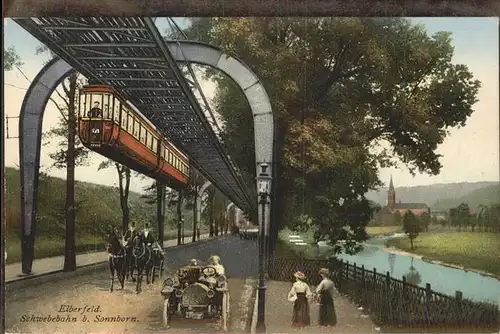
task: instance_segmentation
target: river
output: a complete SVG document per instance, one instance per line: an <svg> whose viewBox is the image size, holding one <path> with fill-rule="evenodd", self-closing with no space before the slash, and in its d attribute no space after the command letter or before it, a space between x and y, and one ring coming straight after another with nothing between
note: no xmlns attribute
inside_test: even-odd
<svg viewBox="0 0 500 334"><path fill-rule="evenodd" d="M366 242L364 246L364 250L355 255L349 255L343 254L339 257L351 263L356 263L357 266L365 265L365 269L373 270L375 267L378 273L386 273L388 270L392 277L401 279L405 275L408 280L424 288L426 283L430 283L432 290L449 295L454 296L457 290L462 291L463 297L471 300L493 302L500 306L500 281L494 278L482 276L473 272L466 272L462 270L447 267L437 264L432 264L410 256L391 253L385 249L385 242L389 239L400 235L392 235L394 236L375 237Z"/></svg>

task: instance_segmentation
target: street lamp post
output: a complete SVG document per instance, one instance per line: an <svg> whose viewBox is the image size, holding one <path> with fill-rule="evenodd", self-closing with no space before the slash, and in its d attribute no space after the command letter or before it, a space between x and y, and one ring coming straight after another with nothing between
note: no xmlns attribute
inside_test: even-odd
<svg viewBox="0 0 500 334"><path fill-rule="evenodd" d="M258 299L258 313L256 329L257 333L266 333L265 318L265 303L266 283L265 279L266 261L266 242L268 242L267 238L266 207L270 194L270 186L272 178L267 172L268 164L263 162L260 166L261 168L261 173L257 176L258 186L259 203L261 206L261 215L259 227L259 276Z"/></svg>

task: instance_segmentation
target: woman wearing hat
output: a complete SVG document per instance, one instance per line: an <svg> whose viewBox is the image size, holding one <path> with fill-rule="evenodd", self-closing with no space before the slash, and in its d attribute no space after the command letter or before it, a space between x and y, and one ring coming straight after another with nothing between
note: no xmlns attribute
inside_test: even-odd
<svg viewBox="0 0 500 334"><path fill-rule="evenodd" d="M301 327L310 325L310 315L308 297L312 296L311 290L308 285L305 281L306 277L302 272L299 271L294 274L296 281L293 285L288 295L288 300L294 302L293 311L292 325Z"/></svg>
<svg viewBox="0 0 500 334"><path fill-rule="evenodd" d="M318 296L318 302L320 306L319 315L319 326L333 326L337 324L337 320L335 311L333 298L335 291L335 287L333 282L329 278L329 271L326 267L319 270L319 274L322 278L322 280L315 290Z"/></svg>
<svg viewBox="0 0 500 334"><path fill-rule="evenodd" d="M218 275L225 275L225 269L223 265L221 264L221 260L219 256L217 255L213 255L209 258L208 263L213 267L214 267Z"/></svg>

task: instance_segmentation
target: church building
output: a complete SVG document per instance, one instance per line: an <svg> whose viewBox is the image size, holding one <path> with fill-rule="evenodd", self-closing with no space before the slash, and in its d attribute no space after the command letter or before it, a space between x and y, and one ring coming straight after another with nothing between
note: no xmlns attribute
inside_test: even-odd
<svg viewBox="0 0 500 334"><path fill-rule="evenodd" d="M393 183L392 176L391 176L388 194L387 208L391 214L397 211L403 216L407 210L412 211L414 215L418 216L425 212L430 213L430 207L425 203L401 203L401 199L399 202L396 202L396 194L395 189Z"/></svg>

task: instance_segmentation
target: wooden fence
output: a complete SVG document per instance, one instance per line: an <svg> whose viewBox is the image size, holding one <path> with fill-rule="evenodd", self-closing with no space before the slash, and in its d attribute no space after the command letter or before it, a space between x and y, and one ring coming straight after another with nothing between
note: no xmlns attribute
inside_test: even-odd
<svg viewBox="0 0 500 334"><path fill-rule="evenodd" d="M340 260L312 260L275 258L270 261L268 271L270 280L293 281L293 272L302 271L308 278L308 284L317 285L320 280L318 273L319 269L323 267L330 269L332 279L335 283L340 293L347 295L357 304L362 306L370 314L373 321L380 325L412 327L434 327L487 328L500 329L500 312L497 305L484 302L477 302L462 298L462 293L457 291L455 297L436 292L431 289L431 285L427 283L425 288L420 287L406 282L405 277L401 280L392 278L388 271L386 274L378 273L375 268L370 270Z"/></svg>

